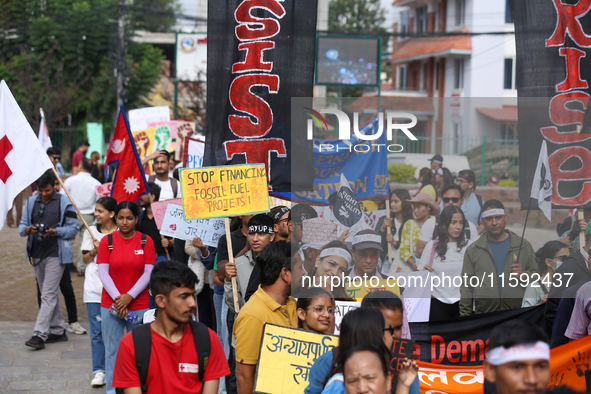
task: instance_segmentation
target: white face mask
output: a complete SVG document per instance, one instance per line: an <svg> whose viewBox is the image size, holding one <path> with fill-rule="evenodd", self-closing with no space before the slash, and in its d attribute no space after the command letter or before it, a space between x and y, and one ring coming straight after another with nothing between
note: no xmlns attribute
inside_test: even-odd
<svg viewBox="0 0 591 394"><path fill-rule="evenodd" d="M560 261L556 261L552 259L548 259L551 261L555 263L556 265L557 266L553 269L558 269L562 264L564 262Z"/></svg>

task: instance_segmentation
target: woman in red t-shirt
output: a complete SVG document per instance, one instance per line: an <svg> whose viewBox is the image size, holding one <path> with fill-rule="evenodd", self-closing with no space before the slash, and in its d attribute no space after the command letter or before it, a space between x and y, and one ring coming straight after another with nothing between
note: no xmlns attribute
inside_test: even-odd
<svg viewBox="0 0 591 394"><path fill-rule="evenodd" d="M144 313L149 307L148 285L152 269L156 262L154 245L151 237L145 237L144 245L141 232L134 231L138 218L138 206L130 201L124 201L118 204L116 211L116 220L119 230L112 234L112 247L110 251L108 237L103 237L100 243L97 258L100 279L103 284L103 289L101 303L101 311L103 338L105 346L106 386L107 394L115 394L115 390L112 386L113 372L119 343L124 334L126 328L128 333L133 327L137 326ZM110 309L114 305L117 314L112 314ZM130 312L139 317L134 321Z"/></svg>

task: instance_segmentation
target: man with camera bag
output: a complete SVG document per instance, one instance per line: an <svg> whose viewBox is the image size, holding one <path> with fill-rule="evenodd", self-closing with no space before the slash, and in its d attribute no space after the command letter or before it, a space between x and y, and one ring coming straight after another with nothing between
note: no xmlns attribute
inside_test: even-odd
<svg viewBox="0 0 591 394"><path fill-rule="evenodd" d="M29 260L33 266L35 274L41 293L41 303L34 330L34 334L24 345L38 349L45 349L45 343L68 341L63 325L64 319L60 309L58 294L59 285L65 265L73 262L73 253L70 239L78 233L79 229L78 221L75 209L67 196L55 192L54 185L57 180L53 172L46 172L36 182L38 195L30 197L28 201L19 225L19 235L28 237L26 253Z"/></svg>

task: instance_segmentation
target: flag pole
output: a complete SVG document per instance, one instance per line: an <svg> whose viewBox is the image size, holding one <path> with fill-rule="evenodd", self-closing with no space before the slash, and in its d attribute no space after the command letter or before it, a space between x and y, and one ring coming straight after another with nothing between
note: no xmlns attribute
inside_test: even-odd
<svg viewBox="0 0 591 394"><path fill-rule="evenodd" d="M517 257L517 261L515 261L516 264L519 260L520 255L523 243L524 237L528 219L529 213L530 213L531 203L532 198L530 197L529 196L528 205L525 221L521 239Z"/></svg>
<svg viewBox="0 0 591 394"><path fill-rule="evenodd" d="M391 246L390 242L386 242L387 244L387 254L388 262L392 264L392 257ZM386 216L389 220L391 216L390 212L390 199L386 199ZM391 226L387 226L387 235L391 235Z"/></svg>
<svg viewBox="0 0 591 394"><path fill-rule="evenodd" d="M59 182L62 188L72 203L79 217L80 218L87 229L93 240L95 243L97 240L90 229L88 224L82 215L74 200L71 196L69 192L58 173L54 166L51 167Z"/></svg>
<svg viewBox="0 0 591 394"><path fill-rule="evenodd" d="M580 229L579 240L579 245L582 249L585 245L585 237L586 229L582 228ZM578 210L578 219L580 220L584 220L584 208L582 207L581 206Z"/></svg>

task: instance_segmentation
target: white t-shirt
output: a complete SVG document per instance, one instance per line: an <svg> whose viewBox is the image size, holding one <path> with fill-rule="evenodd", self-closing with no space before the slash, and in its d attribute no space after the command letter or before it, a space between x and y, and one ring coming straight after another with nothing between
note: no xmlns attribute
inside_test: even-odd
<svg viewBox="0 0 591 394"><path fill-rule="evenodd" d="M154 178L154 183L160 186L161 190L159 198L159 201L167 200L175 198L173 191L171 182L173 178L170 178L166 181L161 181L156 178L155 180ZM146 175L146 180L148 180L150 176ZM180 194L180 184L178 193Z"/></svg>
<svg viewBox="0 0 591 394"><path fill-rule="evenodd" d="M432 296L436 298L440 301L447 304L452 304L460 300L461 275L465 251L472 241L469 241L467 245L458 253L456 241L447 243L447 250L444 261L437 255L437 251L433 251L433 246L434 241L430 240L427 244L418 265L419 270L423 269L425 265L429 264L432 251L434 252L434 256L432 265L434 269L431 276L440 278L440 286L434 286L432 292ZM438 284L437 280L433 278L431 283Z"/></svg>
<svg viewBox="0 0 591 394"><path fill-rule="evenodd" d="M419 240L426 242L432 241L433 237L433 233L435 228L436 222L436 217L434 216L426 220L422 227L419 236ZM468 222L470 231L470 241L473 242L479 237L478 233L477 228L472 222Z"/></svg>
<svg viewBox="0 0 591 394"><path fill-rule="evenodd" d="M86 303L100 303L101 301L103 286L98 273L98 265L96 262L97 256L94 256L93 260L88 264L85 271L84 288L83 301ZM88 251L94 248L92 237L88 231L84 231L83 238L81 246L81 250L85 250ZM99 242L107 234L99 233L95 225L89 227L95 237Z"/></svg>
<svg viewBox="0 0 591 394"><path fill-rule="evenodd" d="M68 178L64 183L70 194L80 210L81 214L93 214L95 209L95 204L99 197L96 193L96 186L102 185L99 181L92 177L90 173L86 172L79 172L78 174Z"/></svg>

